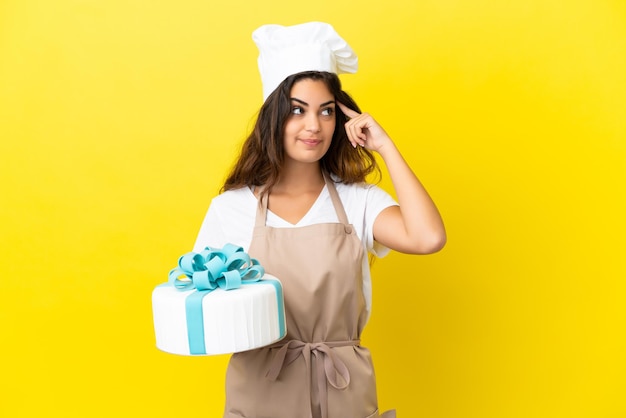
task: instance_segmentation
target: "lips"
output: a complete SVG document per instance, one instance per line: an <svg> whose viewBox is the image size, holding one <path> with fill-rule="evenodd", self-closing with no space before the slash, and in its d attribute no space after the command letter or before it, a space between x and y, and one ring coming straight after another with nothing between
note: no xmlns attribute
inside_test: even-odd
<svg viewBox="0 0 626 418"><path fill-rule="evenodd" d="M311 146L313 146L317 145L322 142L320 139L316 138L300 138L299 140L305 144Z"/></svg>

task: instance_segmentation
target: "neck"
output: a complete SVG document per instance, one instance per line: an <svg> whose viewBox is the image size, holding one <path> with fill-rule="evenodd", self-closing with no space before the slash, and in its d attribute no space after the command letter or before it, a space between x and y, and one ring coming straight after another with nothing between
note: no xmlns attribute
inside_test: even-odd
<svg viewBox="0 0 626 418"><path fill-rule="evenodd" d="M274 188L275 191L289 191L293 192L311 190L311 189L318 190L322 188L325 183L321 169L319 164L287 164L283 169L280 178Z"/></svg>

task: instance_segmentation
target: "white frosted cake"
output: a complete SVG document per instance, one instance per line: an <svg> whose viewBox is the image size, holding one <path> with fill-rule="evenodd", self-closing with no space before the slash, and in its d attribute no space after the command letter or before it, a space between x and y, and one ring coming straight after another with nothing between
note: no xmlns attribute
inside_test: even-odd
<svg viewBox="0 0 626 418"><path fill-rule="evenodd" d="M213 355L240 352L269 345L282 339L286 333L282 287L279 280L271 275L265 274L262 280L230 290L216 289L209 292L199 292L195 289L182 291L168 284L161 285L154 289L152 295L153 316L157 348L168 353L184 355ZM198 310L194 313L189 311L189 297L199 299ZM196 315L195 319L191 320L190 315Z"/></svg>
<svg viewBox="0 0 626 418"><path fill-rule="evenodd" d="M155 288L152 294L153 316L157 348L170 353L184 355L215 355L245 351L272 344L286 336L286 327L282 286L277 278L267 274L257 260L250 257L241 247L227 243L223 248L206 247L201 253L190 252L179 258L177 267L170 271L168 282Z"/></svg>

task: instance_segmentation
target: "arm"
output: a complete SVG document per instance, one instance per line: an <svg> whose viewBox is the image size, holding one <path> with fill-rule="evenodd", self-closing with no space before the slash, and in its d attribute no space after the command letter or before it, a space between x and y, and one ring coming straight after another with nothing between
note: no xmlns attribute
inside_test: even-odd
<svg viewBox="0 0 626 418"><path fill-rule="evenodd" d="M361 146L378 153L386 165L395 190L399 205L387 208L380 213L376 219L373 230L375 240L392 249L400 252L412 254L425 254L437 252L446 244L446 234L442 219L434 203L391 139L378 123L367 113L360 114L339 103L341 109L350 119L345 126L348 137L354 147Z"/></svg>

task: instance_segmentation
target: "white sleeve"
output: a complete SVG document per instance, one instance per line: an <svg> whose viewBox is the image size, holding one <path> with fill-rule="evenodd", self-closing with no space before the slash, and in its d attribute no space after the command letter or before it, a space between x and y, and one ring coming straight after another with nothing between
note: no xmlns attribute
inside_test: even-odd
<svg viewBox="0 0 626 418"><path fill-rule="evenodd" d="M226 243L226 239L217 211L216 206L212 203L209 207L197 236L193 249L194 252L201 252L206 246L217 248L223 247Z"/></svg>
<svg viewBox="0 0 626 418"><path fill-rule="evenodd" d="M193 252L203 251L206 246L220 248L227 244L233 244L241 247L247 252L252 238L254 226L257 200L249 190L245 188L225 192L213 198L197 237Z"/></svg>
<svg viewBox="0 0 626 418"><path fill-rule="evenodd" d="M374 240L373 231L374 222L379 214L385 209L391 206L398 206L398 204L391 195L376 185L369 185L367 189L364 223L364 236L366 240L366 247L371 253L378 257L385 257L390 251L390 249L379 243Z"/></svg>

